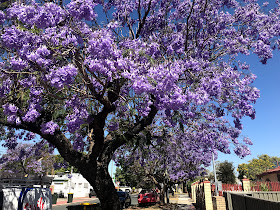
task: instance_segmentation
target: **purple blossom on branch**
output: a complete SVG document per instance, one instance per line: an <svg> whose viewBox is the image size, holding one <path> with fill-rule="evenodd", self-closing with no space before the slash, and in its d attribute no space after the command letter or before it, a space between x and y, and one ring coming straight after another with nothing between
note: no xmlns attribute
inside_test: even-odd
<svg viewBox="0 0 280 210"><path fill-rule="evenodd" d="M49 75L47 76L50 81L51 85L59 89L63 87L65 84L67 85L72 83L74 79L78 72L77 73L77 68L70 64L66 66L64 66L62 67L57 69L53 69L51 70Z"/></svg>
<svg viewBox="0 0 280 210"><path fill-rule="evenodd" d="M59 128L58 124L52 121L49 121L49 122L42 124L41 128L41 132L44 134L49 134L54 135L55 131L58 129L59 129Z"/></svg>

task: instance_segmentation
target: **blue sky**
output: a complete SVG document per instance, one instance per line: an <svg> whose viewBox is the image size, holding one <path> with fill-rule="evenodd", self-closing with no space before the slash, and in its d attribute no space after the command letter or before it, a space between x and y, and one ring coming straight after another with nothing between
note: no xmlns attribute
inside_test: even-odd
<svg viewBox="0 0 280 210"><path fill-rule="evenodd" d="M250 146L251 154L243 159L238 158L235 154L226 155L224 154L220 154L217 160L220 161L228 160L229 162L233 162L236 169L239 163L246 163L253 158L257 158L257 156L263 154L267 154L270 156L276 156L280 157L280 85L280 52L275 51L272 59L268 61L266 65L261 64L256 56L252 55L246 58L246 63L250 64L250 68L253 73L257 75L257 78L253 85L260 90L260 97L257 102L254 106L256 110L256 119L252 120L250 118L246 118L242 120L243 126L243 130L242 135L249 137L252 141L254 145Z"/></svg>

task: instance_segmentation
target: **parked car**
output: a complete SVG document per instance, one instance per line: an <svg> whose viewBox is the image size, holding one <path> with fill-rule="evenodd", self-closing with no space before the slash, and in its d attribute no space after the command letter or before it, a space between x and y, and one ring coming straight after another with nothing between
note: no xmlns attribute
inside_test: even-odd
<svg viewBox="0 0 280 210"><path fill-rule="evenodd" d="M151 203L155 203L159 201L159 197L156 191L155 190L143 189L142 189L139 194L138 197L138 203L139 205L144 204Z"/></svg>
<svg viewBox="0 0 280 210"><path fill-rule="evenodd" d="M89 196L90 199L92 196L96 196L96 194L94 190L95 189L90 189Z"/></svg>
<svg viewBox="0 0 280 210"><path fill-rule="evenodd" d="M118 196L121 204L121 208L129 208L127 207L131 205L131 198L127 190L126 192L121 191L117 191Z"/></svg>
<svg viewBox="0 0 280 210"><path fill-rule="evenodd" d="M132 190L130 186L119 186L119 190L117 191L127 191L131 192Z"/></svg>

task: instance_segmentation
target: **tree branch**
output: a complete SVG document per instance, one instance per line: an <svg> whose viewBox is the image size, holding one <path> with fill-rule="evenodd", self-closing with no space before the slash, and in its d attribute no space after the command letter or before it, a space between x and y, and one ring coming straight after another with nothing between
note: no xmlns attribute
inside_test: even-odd
<svg viewBox="0 0 280 210"><path fill-rule="evenodd" d="M18 129L22 129L31 132L35 133L39 135L57 148L59 152L64 159L72 164L77 167L78 166L83 163L84 158L86 157L81 153L75 150L74 149L69 139L67 139L65 135L59 130L55 131L54 135L47 134L43 134L40 129L40 126L38 126L39 122L38 121L34 123L23 123L19 125L13 124L14 123L9 123L3 120L0 120L0 124L10 127Z"/></svg>
<svg viewBox="0 0 280 210"><path fill-rule="evenodd" d="M139 38L141 31L145 23L147 17L150 11L151 7L151 0L150 0L148 6L148 8L145 12L143 19L141 21L141 16L139 18L139 27L136 34L136 38ZM140 11L140 4L138 7L138 11ZM141 15L141 13L139 14Z"/></svg>

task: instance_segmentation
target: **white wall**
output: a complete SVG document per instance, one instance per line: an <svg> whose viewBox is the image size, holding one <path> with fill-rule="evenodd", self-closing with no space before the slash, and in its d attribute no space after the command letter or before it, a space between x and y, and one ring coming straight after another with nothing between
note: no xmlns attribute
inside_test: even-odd
<svg viewBox="0 0 280 210"><path fill-rule="evenodd" d="M90 189L92 188L88 181L80 174L78 173L73 173L72 176L71 176L67 174L60 176L62 175L55 175L53 180L52 184L54 187L54 192L59 194L61 190L62 193L63 191L64 196L67 197L67 194L70 193L74 193L73 196L76 197L88 197L89 195Z"/></svg>

